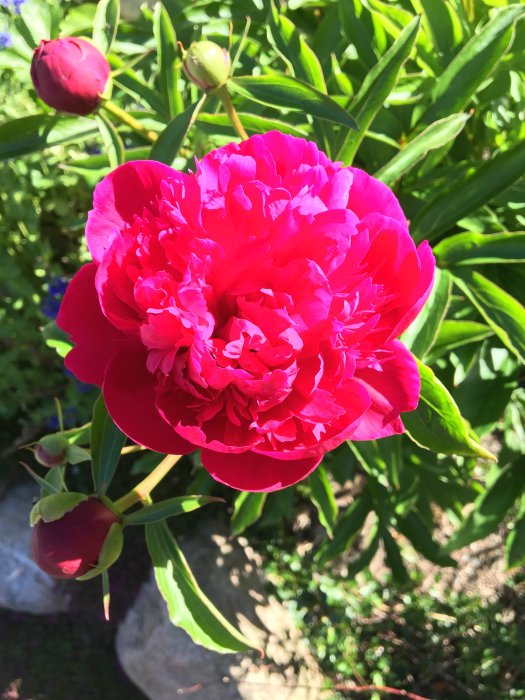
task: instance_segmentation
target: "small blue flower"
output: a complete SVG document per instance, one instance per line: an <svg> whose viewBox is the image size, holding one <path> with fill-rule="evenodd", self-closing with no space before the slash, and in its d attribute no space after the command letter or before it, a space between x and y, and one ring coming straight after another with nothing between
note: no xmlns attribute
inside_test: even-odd
<svg viewBox="0 0 525 700"><path fill-rule="evenodd" d="M13 44L13 42L12 37L10 33L5 31L0 31L0 51L1 49L10 48Z"/></svg>
<svg viewBox="0 0 525 700"><path fill-rule="evenodd" d="M48 286L47 295L41 305L41 310L44 314L46 316L52 320L55 319L58 313L62 299L68 285L68 281L62 277L53 277L48 277Z"/></svg>

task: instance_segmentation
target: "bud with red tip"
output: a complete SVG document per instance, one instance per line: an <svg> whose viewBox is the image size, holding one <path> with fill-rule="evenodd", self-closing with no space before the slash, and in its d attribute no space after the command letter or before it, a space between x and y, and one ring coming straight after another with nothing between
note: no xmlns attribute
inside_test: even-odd
<svg viewBox="0 0 525 700"><path fill-rule="evenodd" d="M101 100L100 95L105 93L110 74L110 66L104 55L89 41L75 37L68 37L52 40L42 40L39 47L35 49L31 66L31 77L38 96L48 105L58 110L80 115L87 115L97 108Z"/></svg>
<svg viewBox="0 0 525 700"><path fill-rule="evenodd" d="M46 467L51 468L65 465L67 461L67 451L69 444L68 440L60 434L46 435L37 442L34 448L34 455L38 463Z"/></svg>
<svg viewBox="0 0 525 700"><path fill-rule="evenodd" d="M186 74L190 80L204 91L211 90L220 86L227 82L230 76L231 64L230 56L227 50L221 47L215 43L207 40L192 43L187 52L183 52L183 67Z"/></svg>
<svg viewBox="0 0 525 700"><path fill-rule="evenodd" d="M74 578L86 579L100 574L113 564L119 556L122 549L122 526L119 516L111 509L109 500L72 492L66 492L46 496L35 505L31 513L31 524L33 528L33 557L38 566L44 571L54 577L66 579Z"/></svg>

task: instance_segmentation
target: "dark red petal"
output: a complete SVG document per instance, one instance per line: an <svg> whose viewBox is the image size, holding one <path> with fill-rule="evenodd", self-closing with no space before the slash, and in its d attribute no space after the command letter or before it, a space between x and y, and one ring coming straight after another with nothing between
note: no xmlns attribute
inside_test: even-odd
<svg viewBox="0 0 525 700"><path fill-rule="evenodd" d="M70 336L75 346L67 355L65 361L66 367L72 371L79 380L101 386L103 381L105 368L110 359L129 342L125 335L119 331L106 319L101 310L95 284L96 264L90 263L82 267L68 286L56 320L58 326Z"/></svg>
<svg viewBox="0 0 525 700"><path fill-rule="evenodd" d="M380 371L367 368L356 371L355 378L360 380L367 390L372 402L371 405L362 417L357 427L350 436L350 440L372 440L404 432L404 427L399 413L411 411L417 407L420 391L420 377L415 359L400 341L394 340L385 347L392 352L392 358L384 362Z"/></svg>
<svg viewBox="0 0 525 700"><path fill-rule="evenodd" d="M306 478L320 463L323 455L292 461L284 461L250 451L239 454L226 454L203 449L202 454L203 465L214 479L237 490L256 492L269 492L285 488Z"/></svg>
<svg viewBox="0 0 525 700"><path fill-rule="evenodd" d="M120 166L107 175L97 186L94 193L94 209L89 212L86 228L86 237L89 250L94 260L99 263L112 239L126 223L132 223L135 216L141 216L145 207L155 212L157 208L157 200L160 195L160 183L167 178L180 177L179 172L170 167L159 162L144 160L142 161L131 161Z"/></svg>
<svg viewBox="0 0 525 700"><path fill-rule="evenodd" d="M129 350L116 355L107 367L103 388L104 397L108 411L120 430L135 442L155 451L167 454L186 454L193 451L197 448L179 436L174 430L160 415L155 405L155 388L154 377L146 370L146 352L141 350Z"/></svg>

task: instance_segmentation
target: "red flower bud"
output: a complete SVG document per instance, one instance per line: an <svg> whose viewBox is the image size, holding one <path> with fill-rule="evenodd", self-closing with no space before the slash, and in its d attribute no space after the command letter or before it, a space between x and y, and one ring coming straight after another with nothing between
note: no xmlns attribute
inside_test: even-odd
<svg viewBox="0 0 525 700"><path fill-rule="evenodd" d="M54 40L42 40L39 47L35 49L31 66L31 77L38 96L47 104L55 109L79 115L87 115L96 109L101 99L98 95L104 93L110 74L110 66L104 55L91 42L75 37L68 37Z"/></svg>
<svg viewBox="0 0 525 700"><path fill-rule="evenodd" d="M101 562L99 560L111 527L120 522L118 516L96 497L91 497L83 500L71 510L56 519L51 520L43 518L39 519L33 529L33 557L38 566L44 571L54 577L67 579L80 577L94 570ZM118 558L118 553L112 560ZM53 500L53 496L47 498Z"/></svg>

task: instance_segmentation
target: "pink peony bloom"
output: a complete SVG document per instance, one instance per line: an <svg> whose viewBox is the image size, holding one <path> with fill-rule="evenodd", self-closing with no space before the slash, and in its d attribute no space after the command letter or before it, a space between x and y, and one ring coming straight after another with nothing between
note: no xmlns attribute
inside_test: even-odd
<svg viewBox="0 0 525 700"><path fill-rule="evenodd" d="M157 162L137 161L118 167L97 186L85 234L94 262L83 267L69 285L57 321L77 345L67 356L66 364L80 380L100 385L113 420L132 440L163 453L187 453L201 447L203 465L216 480L245 491L269 491L289 486L313 472L325 453L347 440L370 440L404 432L400 413L416 409L421 385L415 359L397 338L415 318L429 295L436 263L426 241L416 249L397 199L386 186L358 169L331 162L312 142L272 132L212 151L198 163L195 174L184 174Z"/></svg>

